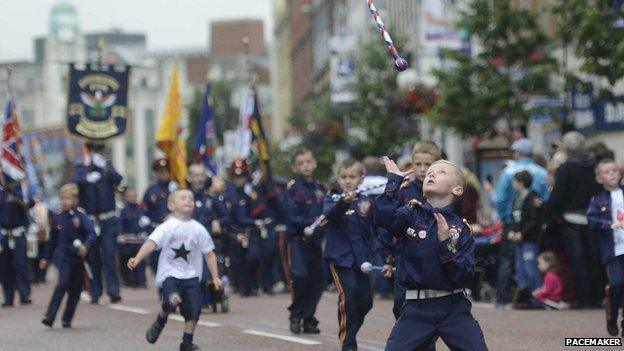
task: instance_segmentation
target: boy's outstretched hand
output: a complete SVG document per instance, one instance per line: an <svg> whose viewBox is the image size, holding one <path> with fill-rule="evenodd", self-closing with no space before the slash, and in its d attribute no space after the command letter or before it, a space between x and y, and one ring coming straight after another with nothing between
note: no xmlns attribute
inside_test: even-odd
<svg viewBox="0 0 624 351"><path fill-rule="evenodd" d="M447 222L443 215L440 213L434 213L434 216L437 222L438 232L438 238L440 242L447 240L450 236L450 227L449 227Z"/></svg>
<svg viewBox="0 0 624 351"><path fill-rule="evenodd" d="M131 270L135 270L134 269L138 264L138 263L135 257L133 257L129 259L127 263L127 267Z"/></svg>
<svg viewBox="0 0 624 351"><path fill-rule="evenodd" d="M394 174L404 178L414 173L414 170L402 171L399 168L395 162L388 157L383 155L382 160L386 168L387 173L390 174Z"/></svg>
<svg viewBox="0 0 624 351"><path fill-rule="evenodd" d="M213 277L213 283L216 290L221 290L223 286L221 279L218 277Z"/></svg>

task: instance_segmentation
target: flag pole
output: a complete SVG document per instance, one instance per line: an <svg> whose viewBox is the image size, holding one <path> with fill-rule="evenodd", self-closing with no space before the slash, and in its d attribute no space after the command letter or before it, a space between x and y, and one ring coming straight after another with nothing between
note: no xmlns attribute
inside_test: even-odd
<svg viewBox="0 0 624 351"><path fill-rule="evenodd" d="M3 159L4 149L4 129L3 131L2 138L0 138L0 188L4 189L5 185L4 177L4 173L2 168L2 164L1 160ZM10 100L12 97L12 80L13 66L9 64L6 68L7 74L7 87L8 95L7 97L8 103L11 103ZM3 125L6 123L6 116L4 116L4 120L2 121Z"/></svg>

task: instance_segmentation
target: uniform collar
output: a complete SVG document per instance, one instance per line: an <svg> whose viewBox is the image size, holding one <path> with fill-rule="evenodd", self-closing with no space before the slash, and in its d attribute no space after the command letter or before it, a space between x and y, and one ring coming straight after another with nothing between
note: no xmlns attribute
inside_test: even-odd
<svg viewBox="0 0 624 351"><path fill-rule="evenodd" d="M434 207L428 202L426 202L423 206L424 209L427 210L432 213L440 213L444 214L449 215L454 213L454 204L452 203L446 206L439 208Z"/></svg>
<svg viewBox="0 0 624 351"><path fill-rule="evenodd" d="M315 185L314 180L308 181L302 176L298 175L296 178L296 181L299 182L303 183L305 185Z"/></svg>

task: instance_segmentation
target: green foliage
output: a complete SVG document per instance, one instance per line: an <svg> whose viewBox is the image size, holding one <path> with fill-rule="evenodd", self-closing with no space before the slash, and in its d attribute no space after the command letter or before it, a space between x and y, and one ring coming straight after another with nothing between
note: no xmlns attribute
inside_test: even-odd
<svg viewBox="0 0 624 351"><path fill-rule="evenodd" d="M200 122L203 92L195 91L192 100L187 104L186 108L188 112L188 135L185 143L186 145L187 159L189 163L195 161L195 148L197 137L198 127Z"/></svg>
<svg viewBox="0 0 624 351"><path fill-rule="evenodd" d="M360 159L368 155L379 155L389 154L401 149L404 143L413 138L413 127L416 123L405 115L396 102L400 95L397 90L396 80L397 74L393 67L393 62L381 40L377 35L371 35L371 41L364 44L358 54L357 82L353 88L359 95L355 102L339 106L331 103L328 91L296 105L291 120L293 127L301 132L302 141L300 146L310 148L314 152L318 163L317 178L323 180L329 179L331 175L331 167L334 163L336 151L347 150L351 157ZM348 135L345 130L345 124L352 131L358 131ZM400 39L394 43L399 47L402 40Z"/></svg>
<svg viewBox="0 0 624 351"><path fill-rule="evenodd" d="M530 111L526 111L523 105L530 95L553 96L549 84L550 75L557 70L556 61L547 55L544 50L549 43L549 39L543 30L537 23L534 15L528 11L511 8L509 1L472 0L467 11L461 14L459 26L465 29L483 45L483 51L474 57L468 57L458 52L444 52L450 67L433 72L439 81L439 100L429 116L432 121L439 126L452 128L460 134L466 136L486 135L494 131L500 120L505 121L508 128L518 124L526 123L530 116Z"/></svg>
<svg viewBox="0 0 624 351"><path fill-rule="evenodd" d="M575 54L582 59L581 72L591 74L607 80L610 86L600 91L600 95L612 95L613 87L624 75L624 28L614 25L617 20L621 18L622 14L614 10L610 0L597 0L591 1L581 0L560 1L554 12L559 16L558 37L564 45L568 45L572 47ZM567 83L572 83L579 79L570 75Z"/></svg>

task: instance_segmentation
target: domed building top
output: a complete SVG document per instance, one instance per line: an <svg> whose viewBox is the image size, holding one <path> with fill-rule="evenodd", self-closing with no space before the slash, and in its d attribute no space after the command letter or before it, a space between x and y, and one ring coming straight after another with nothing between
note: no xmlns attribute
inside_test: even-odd
<svg viewBox="0 0 624 351"><path fill-rule="evenodd" d="M72 42L80 33L77 9L69 2L61 1L52 7L50 14L50 21L49 25L50 33L55 36L55 38L61 42Z"/></svg>

